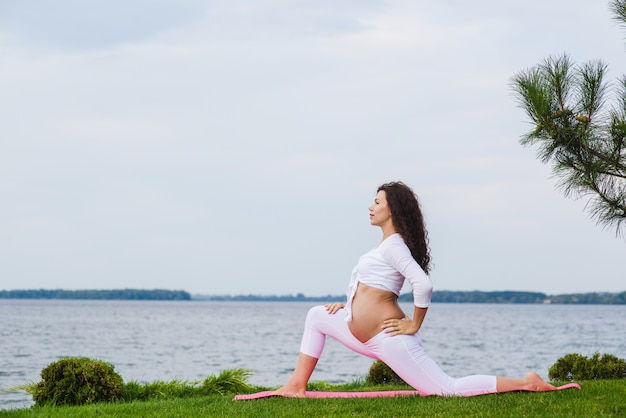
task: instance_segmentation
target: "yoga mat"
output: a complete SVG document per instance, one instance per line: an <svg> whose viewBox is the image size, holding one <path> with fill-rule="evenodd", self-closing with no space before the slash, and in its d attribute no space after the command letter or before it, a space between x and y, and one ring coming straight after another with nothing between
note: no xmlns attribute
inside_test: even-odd
<svg viewBox="0 0 626 418"><path fill-rule="evenodd" d="M421 395L419 391L413 390L400 390L396 391L378 391L356 392L332 392L310 391L306 391L306 398L366 398L387 397L410 396L417 396ZM265 391L256 393L236 395L233 399L234 401L243 400L252 400L270 397L279 397L275 393L275 391ZM576 383L572 383L556 387L556 390L561 390L573 388L581 389L580 385Z"/></svg>
<svg viewBox="0 0 626 418"><path fill-rule="evenodd" d="M306 398L364 398L385 397L408 396L415 396L420 395L420 391L410 390L401 390L397 391L379 391L357 392L333 392L311 391L306 391ZM236 395L233 400L251 400L269 397L278 397L273 391L265 391L252 394Z"/></svg>

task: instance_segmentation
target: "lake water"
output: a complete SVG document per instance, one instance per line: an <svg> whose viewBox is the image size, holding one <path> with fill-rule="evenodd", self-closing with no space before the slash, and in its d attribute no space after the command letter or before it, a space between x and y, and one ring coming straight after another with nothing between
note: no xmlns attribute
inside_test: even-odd
<svg viewBox="0 0 626 418"><path fill-rule="evenodd" d="M297 358L306 310L317 304L307 302L107 301L0 300L0 409L22 408L32 405L32 398L24 392L4 390L11 387L40 380L40 371L50 363L64 356L82 356L100 359L112 363L125 381L145 382L176 379L195 381L231 368L243 368L255 371L250 384L277 387L288 379ZM424 345L427 352L446 372L455 377L471 374L492 374L518 377L533 369L546 379L550 365L567 353L578 353L588 356L597 351L626 358L626 306L590 305L432 304L422 329ZM334 383L349 382L366 376L372 360L353 353L330 338L312 379ZM412 306L402 305L404 311L412 315Z"/></svg>

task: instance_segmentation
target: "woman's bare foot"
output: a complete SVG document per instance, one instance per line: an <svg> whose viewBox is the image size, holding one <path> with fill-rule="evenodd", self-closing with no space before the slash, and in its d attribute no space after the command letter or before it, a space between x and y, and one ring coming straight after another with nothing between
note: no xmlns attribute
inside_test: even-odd
<svg viewBox="0 0 626 418"><path fill-rule="evenodd" d="M524 390L536 392L545 391L549 391L556 390L555 386L552 385L544 381L537 373L533 372L529 372L523 379L525 388Z"/></svg>
<svg viewBox="0 0 626 418"><path fill-rule="evenodd" d="M546 382L535 372L529 372L523 379L517 379L502 377L497 377L496 384L497 392L524 391L539 392L557 390L554 386Z"/></svg>
<svg viewBox="0 0 626 418"><path fill-rule="evenodd" d="M286 384L273 392L277 396L281 396L289 398L302 398L306 397L306 386L318 361L317 358L300 353L298 359L294 372Z"/></svg>
<svg viewBox="0 0 626 418"><path fill-rule="evenodd" d="M273 392L278 396L289 398L302 398L306 397L306 388L299 387L295 385L290 385L289 383L283 386Z"/></svg>

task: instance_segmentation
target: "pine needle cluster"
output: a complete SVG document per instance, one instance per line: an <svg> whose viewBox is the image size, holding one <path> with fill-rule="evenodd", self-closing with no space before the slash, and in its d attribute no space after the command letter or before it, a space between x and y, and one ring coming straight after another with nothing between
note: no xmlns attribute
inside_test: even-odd
<svg viewBox="0 0 626 418"><path fill-rule="evenodd" d="M626 75L613 84L606 80L608 65L598 59L581 64L574 63L566 53L560 56L547 58L540 64L515 75L511 83L516 97L534 125L533 129L520 139L522 145L538 147L538 156L545 163L552 163L554 175L560 179L558 185L568 197L590 196L587 208L592 218L603 227L614 227L617 235L622 235L626 230ZM610 3L616 20L626 25L626 0L616 0Z"/></svg>

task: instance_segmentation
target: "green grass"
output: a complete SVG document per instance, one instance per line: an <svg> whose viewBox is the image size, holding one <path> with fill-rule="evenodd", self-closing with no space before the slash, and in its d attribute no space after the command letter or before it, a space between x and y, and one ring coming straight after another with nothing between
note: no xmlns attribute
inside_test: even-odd
<svg viewBox="0 0 626 418"><path fill-rule="evenodd" d="M419 397L361 399L298 399L270 398L251 401L232 401L233 393L228 393L189 397L169 397L144 401L108 403L69 407L49 406L0 412L0 417L207 417L215 416L232 417L407 417L421 416L438 417L581 417L626 416L626 380L597 380L582 382L583 391L572 389L558 392L532 393L518 392L467 398ZM330 385L323 383L312 383L310 390L384 390L407 389L399 386L376 387L368 386L360 381L345 385ZM256 387L254 391L268 388Z"/></svg>

